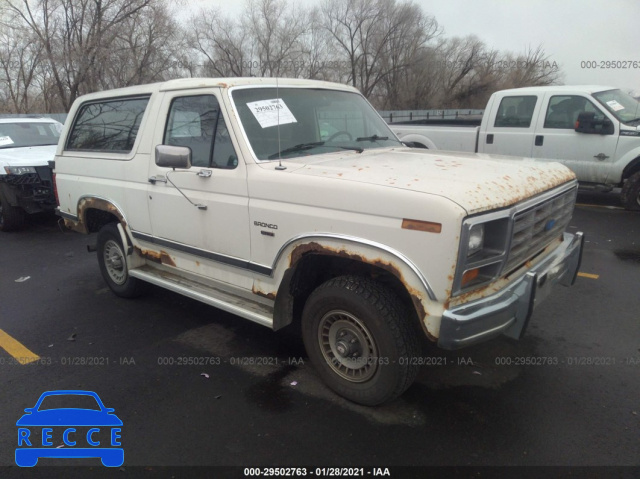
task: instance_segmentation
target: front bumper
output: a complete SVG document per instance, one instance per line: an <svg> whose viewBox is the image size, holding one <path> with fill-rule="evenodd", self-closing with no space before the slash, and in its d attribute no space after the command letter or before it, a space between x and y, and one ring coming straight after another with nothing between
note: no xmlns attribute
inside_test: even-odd
<svg viewBox="0 0 640 479"><path fill-rule="evenodd" d="M54 210L57 204L54 193L53 186L52 170L47 166L35 166L36 173L31 173L20 175L4 175L0 176L0 190L10 205L19 207L29 214Z"/></svg>
<svg viewBox="0 0 640 479"><path fill-rule="evenodd" d="M573 285L580 265L584 240L582 232L574 234L564 233L563 241L550 255L505 289L495 294L445 311L442 317L438 346L444 349L457 349L485 341L502 334L519 340L524 333L534 308L549 294L554 285L558 283L567 286Z"/></svg>

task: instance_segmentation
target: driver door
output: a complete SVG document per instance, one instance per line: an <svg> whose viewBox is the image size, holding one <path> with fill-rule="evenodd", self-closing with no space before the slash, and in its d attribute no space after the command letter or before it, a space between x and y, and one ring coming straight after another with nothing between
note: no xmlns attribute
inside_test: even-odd
<svg viewBox="0 0 640 479"><path fill-rule="evenodd" d="M574 129L578 115L582 112L594 112L597 119L611 118L588 98L580 95L563 94L546 94L543 104L545 117L541 118L536 129L533 151L533 157L562 163L573 171L581 182L605 183L614 160L618 140L619 130L618 121L612 121L615 126L612 133L606 134L578 133Z"/></svg>
<svg viewBox="0 0 640 479"><path fill-rule="evenodd" d="M176 267L201 275L248 289L253 285L250 276L242 268L248 264L250 255L248 196L245 164L238 159L235 137L225 120L217 90L205 91L199 89L192 92L165 92L161 105L160 116L166 119L160 123L154 136L154 147L161 144L187 147L191 149L192 167L188 170L176 170L157 166L153 158L150 162L149 178L156 178L148 187L148 197L152 234L153 238L142 238L160 246L169 253Z"/></svg>

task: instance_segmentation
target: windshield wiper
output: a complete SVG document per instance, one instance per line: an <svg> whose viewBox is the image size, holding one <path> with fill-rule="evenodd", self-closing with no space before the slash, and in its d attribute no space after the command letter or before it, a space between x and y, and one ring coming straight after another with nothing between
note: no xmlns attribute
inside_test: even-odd
<svg viewBox="0 0 640 479"><path fill-rule="evenodd" d="M640 121L640 117L630 120L628 120L624 123L630 123L638 121Z"/></svg>
<svg viewBox="0 0 640 479"><path fill-rule="evenodd" d="M268 156L268 159L275 159L280 157L280 156L299 151L302 151L318 147L333 148L358 151L356 152L360 153L364 152L362 148L345 146L333 145L325 145L324 141L315 142L303 143L284 149L277 153Z"/></svg>
<svg viewBox="0 0 640 479"><path fill-rule="evenodd" d="M375 134L372 136L366 137L362 137L356 138L356 141L360 142L361 141L370 141L387 140L390 138L388 137L382 137Z"/></svg>

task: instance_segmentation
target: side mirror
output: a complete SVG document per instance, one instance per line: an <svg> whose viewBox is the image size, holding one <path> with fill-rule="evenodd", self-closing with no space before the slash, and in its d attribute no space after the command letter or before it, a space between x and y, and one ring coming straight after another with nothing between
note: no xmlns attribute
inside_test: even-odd
<svg viewBox="0 0 640 479"><path fill-rule="evenodd" d="M594 134L613 134L614 132L613 124L610 119L606 117L602 119L595 120L595 112L580 112L575 124L575 131L579 133Z"/></svg>
<svg viewBox="0 0 640 479"><path fill-rule="evenodd" d="M23 410L27 413L31 413L33 412L33 408L27 408Z"/></svg>
<svg viewBox="0 0 640 479"><path fill-rule="evenodd" d="M157 166L164 167L186 169L191 168L191 149L187 147L164 145L157 145L155 149L155 162Z"/></svg>

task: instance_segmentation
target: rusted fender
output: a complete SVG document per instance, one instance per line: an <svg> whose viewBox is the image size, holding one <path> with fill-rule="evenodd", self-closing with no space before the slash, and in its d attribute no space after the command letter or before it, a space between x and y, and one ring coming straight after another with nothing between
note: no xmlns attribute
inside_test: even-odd
<svg viewBox="0 0 640 479"><path fill-rule="evenodd" d="M273 279L256 279L253 289L254 293L266 298L275 298L280 284L286 271L294 266L304 257L309 254L315 254L339 257L371 265L387 271L398 279L404 286L411 298L415 309L425 332L434 341L438 336L440 319L443 309L442 304L438 302L425 276L410 260L401 253L387 246L366 240L338 235L319 234L302 238L294 239L282 247L275 260Z"/></svg>

